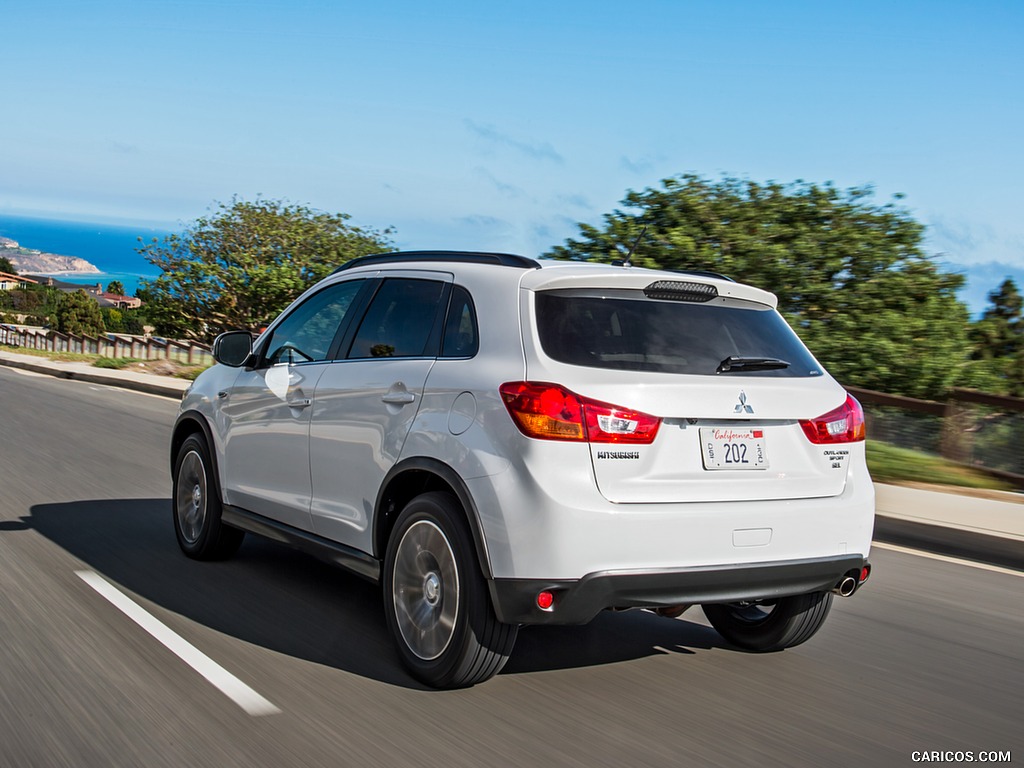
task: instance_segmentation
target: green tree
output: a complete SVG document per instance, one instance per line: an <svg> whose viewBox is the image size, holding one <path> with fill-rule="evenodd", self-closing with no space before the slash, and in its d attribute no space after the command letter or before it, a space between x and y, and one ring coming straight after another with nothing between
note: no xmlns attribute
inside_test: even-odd
<svg viewBox="0 0 1024 768"><path fill-rule="evenodd" d="M2 272L13 275L17 275L18 274L9 258L4 256L0 256L0 272Z"/></svg>
<svg viewBox="0 0 1024 768"><path fill-rule="evenodd" d="M971 360L957 379L957 385L1000 394L1024 396L1024 299L1012 278L1006 278L999 288L989 292L988 297L990 303L980 319L970 325L969 336L972 346Z"/></svg>
<svg viewBox="0 0 1024 768"><path fill-rule="evenodd" d="M138 309L127 309L122 311L122 327L124 333L136 335L143 335L145 332L145 326L149 324L144 308Z"/></svg>
<svg viewBox="0 0 1024 768"><path fill-rule="evenodd" d="M30 323L55 325L56 310L63 296L62 292L57 289L41 285L30 285L24 289L16 289L6 292L1 301L8 309L27 315L26 322Z"/></svg>
<svg viewBox="0 0 1024 768"><path fill-rule="evenodd" d="M999 288L988 293L988 297L990 304L979 321L972 325L970 335L974 348L972 358L979 360L988 360L1018 356L1024 348L1024 300L1012 278L1006 278Z"/></svg>
<svg viewBox="0 0 1024 768"><path fill-rule="evenodd" d="M118 333L125 333L124 324L124 318L122 310L110 307L105 307L101 309L101 315L103 319L105 330L109 332Z"/></svg>
<svg viewBox="0 0 1024 768"><path fill-rule="evenodd" d="M955 297L964 277L942 272L920 247L924 228L896 204L875 205L870 188L837 189L830 184L755 182L733 178L711 181L693 174L663 180L661 188L628 192L620 208L605 216L603 228L580 223L580 236L552 249L550 257L604 262L624 258L644 227L648 226L631 259L633 265L682 270L711 270L774 292L779 298L779 308L817 357L842 383L920 397L936 397L949 387L966 359L967 307Z"/></svg>
<svg viewBox="0 0 1024 768"><path fill-rule="evenodd" d="M120 309L109 307L111 308L101 308L101 313L103 318L106 331L116 333L139 335L143 335L148 322L143 309Z"/></svg>
<svg viewBox="0 0 1024 768"><path fill-rule="evenodd" d="M108 284L106 291L109 294L120 296L125 296L125 291L122 281L114 280Z"/></svg>
<svg viewBox="0 0 1024 768"><path fill-rule="evenodd" d="M146 302L147 317L161 335L207 339L226 329L257 329L261 323L274 317L302 292L339 265L355 257L390 249L389 230L378 232L349 225L349 215L318 212L304 206L262 199L251 202L235 200L230 204L218 204L216 214L198 219L182 233L146 244L137 249L163 273L153 280L143 281L137 295Z"/></svg>
<svg viewBox="0 0 1024 768"><path fill-rule="evenodd" d="M64 293L56 309L56 327L59 332L76 335L95 335L104 332L105 328L100 308L94 299L81 289L73 292Z"/></svg>

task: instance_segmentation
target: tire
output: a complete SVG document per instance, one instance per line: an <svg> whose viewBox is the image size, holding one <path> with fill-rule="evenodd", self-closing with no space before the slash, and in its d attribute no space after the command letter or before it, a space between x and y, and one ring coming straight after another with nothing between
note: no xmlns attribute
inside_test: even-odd
<svg viewBox="0 0 1024 768"><path fill-rule="evenodd" d="M467 522L458 501L448 493L430 492L414 498L399 515L388 543L384 569L384 598L387 623L396 643L402 663L414 678L434 688L462 688L482 682L497 674L509 658L518 632L518 626L502 623L496 618L484 578L478 563Z"/></svg>
<svg viewBox="0 0 1024 768"><path fill-rule="evenodd" d="M818 592L781 598L773 602L717 604L702 605L705 614L711 624L728 642L745 650L757 652L774 652L801 644L814 635L823 625L832 605L833 595L829 592Z"/></svg>
<svg viewBox="0 0 1024 768"><path fill-rule="evenodd" d="M221 518L222 504L205 440L200 435L191 435L184 442L179 450L175 463L173 481L172 506L174 528L179 546L186 555L196 560L214 560L230 558L237 551L244 537L244 531L223 524Z"/></svg>

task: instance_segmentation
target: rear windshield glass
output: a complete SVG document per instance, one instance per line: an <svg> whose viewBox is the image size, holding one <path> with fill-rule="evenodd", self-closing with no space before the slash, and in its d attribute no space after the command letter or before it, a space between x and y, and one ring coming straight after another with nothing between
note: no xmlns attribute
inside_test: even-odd
<svg viewBox="0 0 1024 768"><path fill-rule="evenodd" d="M721 299L706 304L648 299L639 291L541 291L536 298L538 329L543 351L555 361L597 368L705 375L800 377L821 375L820 367L776 310L751 303ZM747 364L732 365L727 373L718 373L728 358L748 358ZM785 361L789 366L750 364L753 358Z"/></svg>

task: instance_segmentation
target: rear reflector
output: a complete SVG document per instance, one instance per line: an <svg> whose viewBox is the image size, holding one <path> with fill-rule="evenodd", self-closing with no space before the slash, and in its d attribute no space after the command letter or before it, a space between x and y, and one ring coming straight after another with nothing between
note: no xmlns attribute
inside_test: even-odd
<svg viewBox="0 0 1024 768"><path fill-rule="evenodd" d="M863 441L866 436L864 413L860 404L853 396L848 394L844 404L830 412L815 419L800 421L800 425L810 441L815 444L826 444L843 443Z"/></svg>
<svg viewBox="0 0 1024 768"><path fill-rule="evenodd" d="M655 439L661 420L657 417L580 396L556 384L533 382L510 382L500 386L500 393L510 414L520 431L529 437L541 439L601 443L650 444Z"/></svg>

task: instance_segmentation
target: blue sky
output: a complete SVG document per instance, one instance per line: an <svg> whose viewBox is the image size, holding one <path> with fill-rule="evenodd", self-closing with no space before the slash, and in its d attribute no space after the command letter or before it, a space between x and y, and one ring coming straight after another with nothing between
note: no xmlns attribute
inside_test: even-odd
<svg viewBox="0 0 1024 768"><path fill-rule="evenodd" d="M380 229L393 225L399 247L495 249L535 255L577 233L577 222L598 223L630 190L657 186L662 178L690 171L713 178L726 174L759 180L832 182L841 187L874 185L880 204L896 193L928 230L927 250L972 279L967 299L976 310L1005 275L1024 283L1024 219L1019 188L1024 175L1024 2L734 2L683 0L519 3L217 0L35 2L5 4L0 49L0 213L157 225L186 223L233 196L282 199L352 215L354 223Z"/></svg>

